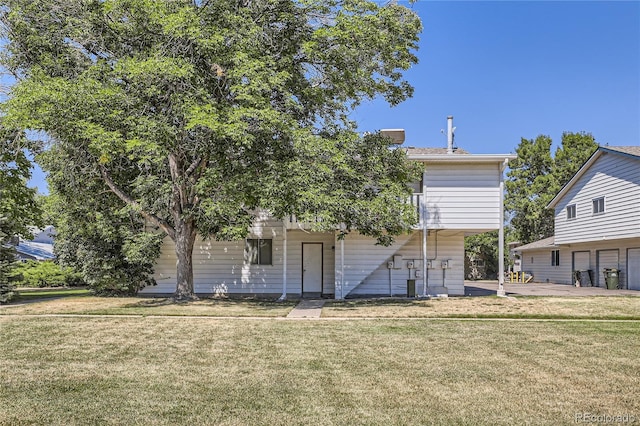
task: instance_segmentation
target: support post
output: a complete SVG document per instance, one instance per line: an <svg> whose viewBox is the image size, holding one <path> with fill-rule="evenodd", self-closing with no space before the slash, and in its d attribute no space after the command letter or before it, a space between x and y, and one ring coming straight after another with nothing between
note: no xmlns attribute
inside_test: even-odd
<svg viewBox="0 0 640 426"><path fill-rule="evenodd" d="M500 166L499 195L499 234L499 260L498 283L497 296L506 296L504 288L504 171L508 163L508 159L505 159L504 163Z"/></svg>
<svg viewBox="0 0 640 426"><path fill-rule="evenodd" d="M286 300L287 296L287 227L286 220L283 220L283 270L282 281L283 285L282 290L282 294L278 300L282 301Z"/></svg>
<svg viewBox="0 0 640 426"><path fill-rule="evenodd" d="M340 265L341 269L340 276L340 300L344 299L344 239L343 237L340 241Z"/></svg>
<svg viewBox="0 0 640 426"><path fill-rule="evenodd" d="M427 188L426 184L427 174L426 170L423 170L422 183L422 188L421 207L420 211L421 215L420 219L422 226L423 241L422 242L423 260L422 258L423 286L423 297L427 297L428 278L427 257L427 241L428 237L427 204L426 196Z"/></svg>

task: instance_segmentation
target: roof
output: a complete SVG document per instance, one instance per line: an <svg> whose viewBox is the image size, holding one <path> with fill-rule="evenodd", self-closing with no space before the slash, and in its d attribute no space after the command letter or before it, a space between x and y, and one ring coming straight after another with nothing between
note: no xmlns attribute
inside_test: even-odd
<svg viewBox="0 0 640 426"><path fill-rule="evenodd" d="M434 148L434 147L416 148L410 147L406 149L408 155L447 155L447 148ZM470 154L463 149L458 148L454 148L453 154Z"/></svg>
<svg viewBox="0 0 640 426"><path fill-rule="evenodd" d="M455 149L452 154L447 153L447 148L406 148L407 158L416 161L426 161L438 163L501 163L503 170L508 161L517 157L515 154L471 154L464 150L459 148Z"/></svg>
<svg viewBox="0 0 640 426"><path fill-rule="evenodd" d="M42 243L30 241L21 241L15 248L16 252L30 258L37 260L51 260L56 258L53 252L53 244L46 243Z"/></svg>
<svg viewBox="0 0 640 426"><path fill-rule="evenodd" d="M640 146L606 146L604 147L599 147L560 191L556 195L546 207L549 208L554 208L560 200L571 188L598 158L604 154L609 153L617 155L623 155L636 160L640 160Z"/></svg>
<svg viewBox="0 0 640 426"><path fill-rule="evenodd" d="M611 146L613 147L605 146L607 147L602 147L600 148L604 151L608 151L613 152L613 151L622 153L637 157L640 159L640 146Z"/></svg>
<svg viewBox="0 0 640 426"><path fill-rule="evenodd" d="M523 251L548 248L557 247L555 244L555 238L556 237L553 236L543 239L527 244L520 246L514 248L513 251Z"/></svg>

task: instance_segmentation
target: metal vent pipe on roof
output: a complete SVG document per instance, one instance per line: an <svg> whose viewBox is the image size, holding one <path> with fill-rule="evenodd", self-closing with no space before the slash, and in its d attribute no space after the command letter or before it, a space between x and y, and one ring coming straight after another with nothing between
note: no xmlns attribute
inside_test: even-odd
<svg viewBox="0 0 640 426"><path fill-rule="evenodd" d="M453 124L453 116L448 116L447 119L447 154L453 154L454 129Z"/></svg>

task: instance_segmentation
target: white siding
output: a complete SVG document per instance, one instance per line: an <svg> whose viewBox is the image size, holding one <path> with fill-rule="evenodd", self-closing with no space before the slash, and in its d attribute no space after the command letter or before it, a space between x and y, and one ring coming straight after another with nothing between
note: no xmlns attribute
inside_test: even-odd
<svg viewBox="0 0 640 426"><path fill-rule="evenodd" d="M498 229L500 224L500 197L499 188L500 172L498 164L426 164L426 199L428 228L433 229L463 229L486 230Z"/></svg>
<svg viewBox="0 0 640 426"><path fill-rule="evenodd" d="M424 282L422 278L416 279L415 271L422 269L422 233L417 231L410 236L402 236L390 247L375 246L375 239L351 233L345 240L345 296L382 295L406 295L408 278L416 280L416 294L422 294ZM435 287L446 286L450 295L464 295L464 233L453 234L441 232L437 239L437 253L435 232L431 231L428 240L428 258L432 260L432 269L428 269L428 285ZM403 259L401 269L387 269L387 262L393 260L393 255L401 255ZM443 260L448 260L452 268L444 270L440 267ZM416 269L408 270L407 261L413 261ZM336 261L336 268L339 268L339 250L337 250Z"/></svg>
<svg viewBox="0 0 640 426"><path fill-rule="evenodd" d="M232 293L249 294L282 294L282 273L283 261L282 250L283 246L282 223L262 215L254 223L247 238L255 238L272 239L272 265L252 265L245 262L244 257L245 241L226 241L204 240L198 237L194 246L193 259L194 289L197 294L228 294ZM161 255L156 264L154 277L159 285L143 289L142 294L172 293L176 290L176 259L174 245L169 238L165 238L161 251Z"/></svg>
<svg viewBox="0 0 640 426"><path fill-rule="evenodd" d="M577 252L582 256L586 250L589 254L589 269L593 271L593 285L603 287L605 286L603 275L603 268L616 268L620 270L619 281L623 289L628 287L627 282L628 268L634 266L628 265L627 249L640 248L640 238L634 238L611 241L592 242L571 244L571 247L560 247L560 267L551 266L551 249L529 250L522 253L522 260L523 270L534 274L534 282L549 282L561 284L573 284L572 271L572 253ZM576 265L583 270L584 264Z"/></svg>
<svg viewBox="0 0 640 426"><path fill-rule="evenodd" d="M555 244L565 244L587 241L599 241L623 238L640 237L640 161L618 154L605 153L596 160L560 201L555 208ZM605 196L605 213L593 215L592 210L592 199ZM576 204L576 219L567 219L566 206Z"/></svg>
<svg viewBox="0 0 640 426"><path fill-rule="evenodd" d="M197 238L193 253L194 285L197 294L251 294L278 295L282 294L283 274L283 227L282 222L263 216L253 225L247 238L257 238L272 239L272 265L251 265L244 262L244 240L231 242L210 240L204 240ZM335 238L333 233L313 233L301 231L287 231L287 294L292 295L301 295L302 242L314 242L323 243L323 293L334 294L334 254ZM161 255L156 263L154 277L159 285L143 289L142 294L170 294L176 291L176 259L174 245L169 238L165 238L161 250Z"/></svg>
<svg viewBox="0 0 640 426"><path fill-rule="evenodd" d="M287 293L298 295L302 293L302 243L323 243L323 294L334 294L335 270L334 256L335 250L335 237L333 233L313 233L300 230L292 230L287 232Z"/></svg>
<svg viewBox="0 0 640 426"><path fill-rule="evenodd" d="M533 275L533 282L547 282L561 284L571 284L573 280L572 275L572 251L560 249L560 264L552 267L551 248L523 251L521 257L522 271L529 273Z"/></svg>

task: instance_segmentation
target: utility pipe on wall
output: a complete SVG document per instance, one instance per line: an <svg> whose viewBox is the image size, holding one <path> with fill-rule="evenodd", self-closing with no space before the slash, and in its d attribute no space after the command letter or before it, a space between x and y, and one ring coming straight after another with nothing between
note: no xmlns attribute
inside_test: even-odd
<svg viewBox="0 0 640 426"><path fill-rule="evenodd" d="M287 296L287 230L286 221L283 221L283 275L282 279L283 285L282 294L278 300L282 301L286 300Z"/></svg>

